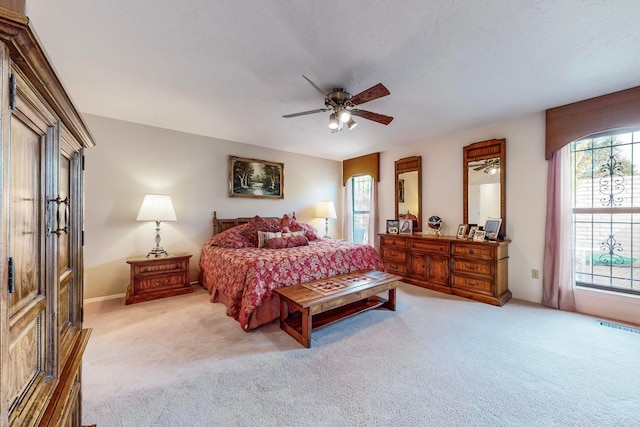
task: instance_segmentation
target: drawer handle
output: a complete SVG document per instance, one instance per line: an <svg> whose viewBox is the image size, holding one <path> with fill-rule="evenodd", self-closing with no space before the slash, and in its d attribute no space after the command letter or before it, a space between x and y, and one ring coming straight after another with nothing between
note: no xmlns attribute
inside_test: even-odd
<svg viewBox="0 0 640 427"><path fill-rule="evenodd" d="M473 249L470 249L469 252L470 254L474 254L475 253Z"/></svg>
<svg viewBox="0 0 640 427"><path fill-rule="evenodd" d="M466 264L466 268L469 270L477 270L479 267L476 265Z"/></svg>
<svg viewBox="0 0 640 427"><path fill-rule="evenodd" d="M478 283L474 281L470 281L465 279L465 285L472 286L476 286L476 287L480 285Z"/></svg>
<svg viewBox="0 0 640 427"><path fill-rule="evenodd" d="M153 283L160 286L165 285L169 283L169 279L162 279L160 280L154 280Z"/></svg>
<svg viewBox="0 0 640 427"><path fill-rule="evenodd" d="M440 246L439 250L442 251L444 251L444 247L442 246Z"/></svg>

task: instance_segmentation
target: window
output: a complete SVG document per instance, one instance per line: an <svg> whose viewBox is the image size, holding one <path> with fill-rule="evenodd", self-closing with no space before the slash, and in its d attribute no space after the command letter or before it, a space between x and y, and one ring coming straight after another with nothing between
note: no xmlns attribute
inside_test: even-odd
<svg viewBox="0 0 640 427"><path fill-rule="evenodd" d="M371 202L371 196L373 180L371 176L367 175L360 175L351 177L351 205L353 206L352 217L353 242L357 243L368 244L369 237L369 230Z"/></svg>
<svg viewBox="0 0 640 427"><path fill-rule="evenodd" d="M575 141L571 145L574 268L576 285L580 286L640 295L640 129L604 133Z"/></svg>

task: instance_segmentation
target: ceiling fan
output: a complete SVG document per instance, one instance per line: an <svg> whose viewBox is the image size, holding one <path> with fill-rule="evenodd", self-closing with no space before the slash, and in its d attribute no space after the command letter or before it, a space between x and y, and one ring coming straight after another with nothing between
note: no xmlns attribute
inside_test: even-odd
<svg viewBox="0 0 640 427"><path fill-rule="evenodd" d="M482 171L487 174L494 175L500 170L500 158L490 158L492 159L487 159L481 162L477 162L469 163L468 167L471 168L475 171Z"/></svg>
<svg viewBox="0 0 640 427"><path fill-rule="evenodd" d="M325 108L306 111L285 115L283 117L288 118L317 113L331 111L329 123L329 127L332 133L340 132L345 125L350 131L358 124L354 121L352 116L357 116L383 124L388 125L393 119L393 117L355 108L358 105L389 95L390 93L385 86L379 83L355 95L351 95L342 88L334 88L330 92L326 93L307 77L302 75L324 98Z"/></svg>

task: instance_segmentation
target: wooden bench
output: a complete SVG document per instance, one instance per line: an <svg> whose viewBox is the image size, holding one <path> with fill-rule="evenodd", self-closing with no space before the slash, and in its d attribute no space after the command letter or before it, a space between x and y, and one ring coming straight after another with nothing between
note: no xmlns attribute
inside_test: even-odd
<svg viewBox="0 0 640 427"><path fill-rule="evenodd" d="M337 321L365 311L381 307L395 311L396 295L396 289L399 284L400 276L378 271L359 271L301 284L275 289L276 293L280 295L280 327L304 346L310 349L312 330L328 325ZM388 290L388 299L375 295ZM289 307L295 310L290 314Z"/></svg>

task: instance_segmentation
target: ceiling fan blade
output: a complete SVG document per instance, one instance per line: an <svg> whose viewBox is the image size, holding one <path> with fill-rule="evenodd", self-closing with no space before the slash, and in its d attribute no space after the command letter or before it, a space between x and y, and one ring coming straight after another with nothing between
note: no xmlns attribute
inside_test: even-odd
<svg viewBox="0 0 640 427"><path fill-rule="evenodd" d="M327 94L321 89L312 81L308 78L306 76L302 75L302 77L308 81L323 97L323 98L326 97Z"/></svg>
<svg viewBox="0 0 640 427"><path fill-rule="evenodd" d="M386 96L390 94L389 90L382 84L378 82L378 84L355 95L350 98L349 102L354 105L358 105Z"/></svg>
<svg viewBox="0 0 640 427"><path fill-rule="evenodd" d="M360 117L377 122L382 124L387 125L393 120L393 117L358 109L351 110L351 114Z"/></svg>
<svg viewBox="0 0 640 427"><path fill-rule="evenodd" d="M475 171L481 171L481 170L486 168L488 166L484 165L481 165L472 169Z"/></svg>
<svg viewBox="0 0 640 427"><path fill-rule="evenodd" d="M281 116L285 118L289 118L306 115L323 112L330 111L330 109L326 108L320 108L322 109L318 109L301 112L285 115Z"/></svg>

